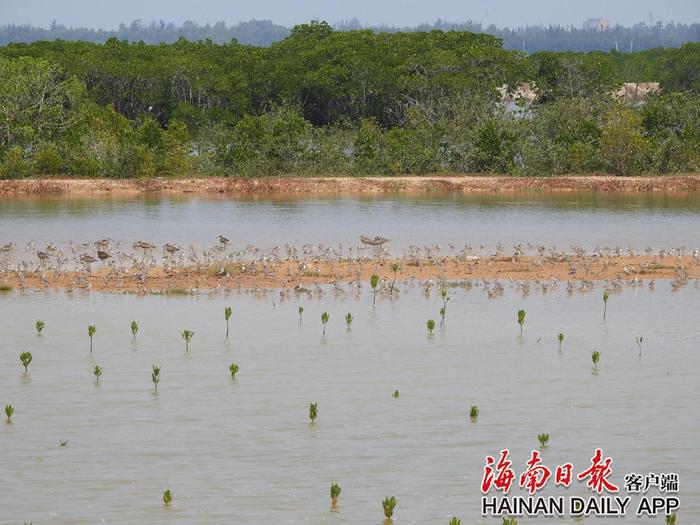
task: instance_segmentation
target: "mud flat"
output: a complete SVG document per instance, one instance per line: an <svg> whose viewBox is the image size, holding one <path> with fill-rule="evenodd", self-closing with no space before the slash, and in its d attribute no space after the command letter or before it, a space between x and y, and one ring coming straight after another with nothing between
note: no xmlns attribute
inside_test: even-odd
<svg viewBox="0 0 700 525"><path fill-rule="evenodd" d="M273 193L288 194L335 195L339 194L424 193L447 192L470 193L488 193L534 191L652 192L694 192L700 190L700 173L674 176L617 177L604 175L541 177L443 175L407 177L276 177L254 178L173 178L133 179L61 179L55 178L11 180L0 180L0 197L25 196L73 195L78 196L99 195L180 194L268 194Z"/></svg>

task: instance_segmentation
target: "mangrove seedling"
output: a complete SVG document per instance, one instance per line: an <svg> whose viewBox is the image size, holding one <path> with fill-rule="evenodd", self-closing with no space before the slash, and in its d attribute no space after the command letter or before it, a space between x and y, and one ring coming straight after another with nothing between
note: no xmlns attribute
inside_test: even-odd
<svg viewBox="0 0 700 525"><path fill-rule="evenodd" d="M337 483L333 483L330 488L330 494L332 507L335 508L337 505L338 498L341 492L341 488Z"/></svg>
<svg viewBox="0 0 700 525"><path fill-rule="evenodd" d="M96 331L96 326L94 325L89 325L88 328L88 335L90 339L90 352L94 351L93 350L93 336L95 335Z"/></svg>
<svg viewBox="0 0 700 525"><path fill-rule="evenodd" d="M11 420L11 418L14 412L14 407L10 404L9 404L5 406L5 414L8 422L12 421Z"/></svg>
<svg viewBox="0 0 700 525"><path fill-rule="evenodd" d="M666 525L676 525L676 513L673 513L669 515L666 515L665 520Z"/></svg>
<svg viewBox="0 0 700 525"><path fill-rule="evenodd" d="M302 322L302 316L304 309L303 307L299 306L298 309L299 320L299 324L303 323Z"/></svg>
<svg viewBox="0 0 700 525"><path fill-rule="evenodd" d="M435 321L431 319L427 321L427 328L430 336L432 333L435 327Z"/></svg>
<svg viewBox="0 0 700 525"><path fill-rule="evenodd" d="M549 439L549 435L545 433L541 433L543 434L538 434L538 438L540 445L541 448L546 448L548 444Z"/></svg>
<svg viewBox="0 0 700 525"><path fill-rule="evenodd" d="M391 395L395 398L398 398L400 395L399 390L395 390L393 394Z"/></svg>
<svg viewBox="0 0 700 525"><path fill-rule="evenodd" d="M449 524L450 525L461 525L461 520L460 520L456 517L453 516L450 521Z"/></svg>
<svg viewBox="0 0 700 525"><path fill-rule="evenodd" d="M157 391L160 378L160 373L161 367L159 367L155 365L153 365L152 370L152 381L154 384L156 392Z"/></svg>
<svg viewBox="0 0 700 525"><path fill-rule="evenodd" d="M397 274L400 268L400 267L398 263L393 263L389 266L394 275L394 278L391 285L390 289L390 293L393 297L393 292L397 278Z"/></svg>
<svg viewBox="0 0 700 525"><path fill-rule="evenodd" d="M594 365L595 368L597 368L597 365L600 359L600 352L596 350L592 352L592 361Z"/></svg>
<svg viewBox="0 0 700 525"><path fill-rule="evenodd" d="M503 518L503 520L502 525L517 525L517 519L513 518Z"/></svg>
<svg viewBox="0 0 700 525"><path fill-rule="evenodd" d="M31 363L32 359L32 354L29 352L24 352L20 353L20 360L25 370L25 374L27 373L29 364Z"/></svg>
<svg viewBox="0 0 700 525"><path fill-rule="evenodd" d="M524 309L522 309L517 311L517 321L520 326L520 334L522 335L523 331L523 327L525 320L526 313Z"/></svg>
<svg viewBox="0 0 700 525"><path fill-rule="evenodd" d="M231 364L229 368L231 374L231 378L234 379L236 374L239 370L239 367L235 362Z"/></svg>
<svg viewBox="0 0 700 525"><path fill-rule="evenodd" d="M163 501L165 505L167 505L171 503L172 499L172 493L170 489L168 489L163 492Z"/></svg>
<svg viewBox="0 0 700 525"><path fill-rule="evenodd" d="M318 415L318 412L317 403L311 403L309 407L309 418L312 424L314 423Z"/></svg>
<svg viewBox="0 0 700 525"><path fill-rule="evenodd" d="M604 309L603 320L605 321L606 318L607 304L609 298L609 294L608 291L604 291L603 296L604 305Z"/></svg>
<svg viewBox="0 0 700 525"><path fill-rule="evenodd" d="M136 321L132 321L130 327L131 325L131 330L133 338L134 341L136 339L136 335L138 331L139 327L137 322Z"/></svg>
<svg viewBox="0 0 700 525"><path fill-rule="evenodd" d="M347 328L350 329L350 326L353 320L353 317L351 313L347 313L345 317L345 320Z"/></svg>
<svg viewBox="0 0 700 525"><path fill-rule="evenodd" d="M447 303L450 299L448 296L448 292L446 288L442 288L441 291L441 297L443 304L443 305L440 310L441 320L441 326L444 326L445 322L446 309Z"/></svg>
<svg viewBox="0 0 700 525"><path fill-rule="evenodd" d="M383 500L382 504L385 516L387 520L391 520L397 502L395 497L393 495L391 498L387 497Z"/></svg>
<svg viewBox="0 0 700 525"><path fill-rule="evenodd" d="M41 335L41 333L45 326L45 322L41 320L37 320L35 324L37 335Z"/></svg>
<svg viewBox="0 0 700 525"><path fill-rule="evenodd" d="M185 342L186 346L186 351L190 350L189 349L189 344L194 334L194 331L188 330L183 330L182 334L181 335Z"/></svg>
<svg viewBox="0 0 700 525"><path fill-rule="evenodd" d="M68 440L60 440L60 447L66 448L65 447L67 446L68 442Z"/></svg>
<svg viewBox="0 0 700 525"><path fill-rule="evenodd" d="M229 307L225 307L224 313L224 317L226 322L226 339L230 338L229 337L229 320L231 316L233 310Z"/></svg>
<svg viewBox="0 0 700 525"><path fill-rule="evenodd" d="M373 291L373 307L375 307L376 302L376 298L377 288L379 281L379 276L375 274L373 274L370 278L370 285Z"/></svg>
<svg viewBox="0 0 700 525"><path fill-rule="evenodd" d="M103 372L103 368L101 366L97 365L95 365L93 371L93 373L96 378L96 383L99 383L100 376L101 376Z"/></svg>
<svg viewBox="0 0 700 525"><path fill-rule="evenodd" d="M559 344L559 350L562 350L562 344L564 339L564 335L563 333L559 333L557 337Z"/></svg>
<svg viewBox="0 0 700 525"><path fill-rule="evenodd" d="M479 410L478 406L474 405L470 407L470 417L473 421L476 420L479 414Z"/></svg>
<svg viewBox="0 0 700 525"><path fill-rule="evenodd" d="M326 325L329 319L329 315L327 312L323 312L321 315L321 319L323 327L323 335L325 335L326 331Z"/></svg>
<svg viewBox="0 0 700 525"><path fill-rule="evenodd" d="M642 353L642 346L643 336L637 336L639 337L635 337L635 339L639 348L639 357L641 357Z"/></svg>

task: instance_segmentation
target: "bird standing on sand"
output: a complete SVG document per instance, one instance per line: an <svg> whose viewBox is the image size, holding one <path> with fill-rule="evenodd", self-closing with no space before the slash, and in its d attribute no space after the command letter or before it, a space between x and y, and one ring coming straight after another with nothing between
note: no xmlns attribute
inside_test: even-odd
<svg viewBox="0 0 700 525"><path fill-rule="evenodd" d="M219 243L220 243L225 246L230 242L228 238L224 237L223 235L219 235L218 237Z"/></svg>

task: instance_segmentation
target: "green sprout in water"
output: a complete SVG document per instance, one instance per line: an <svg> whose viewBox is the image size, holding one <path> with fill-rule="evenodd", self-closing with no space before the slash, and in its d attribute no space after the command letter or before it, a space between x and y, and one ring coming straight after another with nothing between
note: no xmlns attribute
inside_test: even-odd
<svg viewBox="0 0 700 525"><path fill-rule="evenodd" d="M676 525L676 513L673 513L669 515L666 515L665 520L666 525Z"/></svg>
<svg viewBox="0 0 700 525"><path fill-rule="evenodd" d="M522 309L517 311L517 321L520 326L520 334L522 335L523 331L523 327L525 320L526 313L524 309Z"/></svg>
<svg viewBox="0 0 700 525"><path fill-rule="evenodd" d="M309 418L312 424L314 423L318 415L318 410L317 403L311 403L309 407Z"/></svg>
<svg viewBox="0 0 700 525"><path fill-rule="evenodd" d="M160 380L160 373L161 367L159 367L155 365L153 365L152 370L152 381L154 384L156 392L158 388L158 384Z"/></svg>
<svg viewBox="0 0 700 525"><path fill-rule="evenodd" d="M11 418L14 413L14 407L10 404L9 404L5 406L5 414L8 422L11 422Z"/></svg>
<svg viewBox="0 0 700 525"><path fill-rule="evenodd" d="M373 274L370 278L370 285L373 291L373 307L375 307L376 302L376 298L377 288L379 281L379 276L375 274Z"/></svg>
<svg viewBox="0 0 700 525"><path fill-rule="evenodd" d="M391 498L387 497L383 500L382 504L385 516L387 520L391 520L397 502L395 497L393 495Z"/></svg>
<svg viewBox="0 0 700 525"><path fill-rule="evenodd" d="M604 309L603 320L605 321L606 318L607 304L609 297L609 293L608 291L604 291L603 296L604 305Z"/></svg>
<svg viewBox="0 0 700 525"><path fill-rule="evenodd" d="M194 334L194 331L190 330L183 330L182 334L181 335L185 342L186 346L186 351L190 350L189 349L189 344Z"/></svg>
<svg viewBox="0 0 700 525"><path fill-rule="evenodd" d="M235 362L231 364L229 368L231 374L231 378L234 379L236 374L239 370L239 367Z"/></svg>
<svg viewBox="0 0 700 525"><path fill-rule="evenodd" d="M542 434L538 434L538 438L540 445L541 448L546 448L548 444L549 438L549 434L543 433Z"/></svg>
<svg viewBox="0 0 700 525"><path fill-rule="evenodd" d="M441 326L444 326L445 322L445 319L447 303L450 299L448 296L448 292L446 288L442 288L441 293L441 300L442 298L443 305L440 310L441 320Z"/></svg>
<svg viewBox="0 0 700 525"><path fill-rule="evenodd" d="M90 339L90 352L94 351L93 350L93 336L95 335L96 331L96 326L94 325L89 325L88 328L88 335Z"/></svg>
<svg viewBox="0 0 700 525"><path fill-rule="evenodd" d="M391 285L390 289L390 293L393 297L393 293L395 285L397 278L397 274L401 266L397 263L393 263L389 266L394 275L394 278Z"/></svg>
<svg viewBox="0 0 700 525"><path fill-rule="evenodd" d="M224 313L224 317L226 322L226 339L230 338L229 337L229 320L232 314L232 309L229 307L225 307Z"/></svg>
<svg viewBox="0 0 700 525"><path fill-rule="evenodd" d="M42 331L45 327L45 322L42 320L37 320L35 324L37 335L41 335Z"/></svg>
<svg viewBox="0 0 700 525"><path fill-rule="evenodd" d="M351 313L347 313L345 317L345 320L348 331L349 330L352 322L353 321L353 317Z"/></svg>
<svg viewBox="0 0 700 525"><path fill-rule="evenodd" d="M435 327L435 321L431 319L427 321L427 328L430 336L432 333Z"/></svg>
<svg viewBox="0 0 700 525"><path fill-rule="evenodd" d="M25 374L27 374L29 364L32 362L32 354L29 352L24 351L26 352L21 352L19 357L22 364L25 370Z"/></svg>
<svg viewBox="0 0 700 525"><path fill-rule="evenodd" d="M130 327L131 325L131 330L133 338L133 340L136 340L136 335L139 329L139 326L137 322L136 321L132 321Z"/></svg>
<svg viewBox="0 0 700 525"><path fill-rule="evenodd" d="M642 346L643 336L637 336L639 337L635 337L635 339L639 348L639 356L641 359L642 351Z"/></svg>
<svg viewBox="0 0 700 525"><path fill-rule="evenodd" d="M479 410L478 406L474 405L470 407L470 417L473 421L476 420L479 414Z"/></svg>
<svg viewBox="0 0 700 525"><path fill-rule="evenodd" d="M393 394L391 395L395 398L397 398L401 395L400 394L399 390L395 390Z"/></svg>
<svg viewBox="0 0 700 525"><path fill-rule="evenodd" d="M449 524L450 525L461 525L461 520L460 520L456 517L453 516L450 521Z"/></svg>
<svg viewBox="0 0 700 525"><path fill-rule="evenodd" d="M299 320L299 324L303 323L302 322L302 316L304 309L303 307L299 306L298 309Z"/></svg>
<svg viewBox="0 0 700 525"><path fill-rule="evenodd" d="M321 315L321 319L323 327L323 335L327 334L326 333L326 325L329 319L329 315L327 312L323 312Z"/></svg>
<svg viewBox="0 0 700 525"><path fill-rule="evenodd" d="M334 508L338 505L337 504L338 499L341 492L341 488L337 483L333 483L330 488L330 494L332 507Z"/></svg>
<svg viewBox="0 0 700 525"><path fill-rule="evenodd" d="M172 493L170 489L168 489L163 492L163 501L165 505L167 505L171 503L172 499Z"/></svg>
<svg viewBox="0 0 700 525"><path fill-rule="evenodd" d="M597 368L597 365L600 359L600 352L596 350L592 352L592 361L594 365L594 368Z"/></svg>
<svg viewBox="0 0 700 525"><path fill-rule="evenodd" d="M60 440L60 447L64 448L67 447L68 443L68 440Z"/></svg>
<svg viewBox="0 0 700 525"><path fill-rule="evenodd" d="M559 344L559 350L562 350L562 344L564 339L564 335L563 333L559 333L557 337Z"/></svg>
<svg viewBox="0 0 700 525"><path fill-rule="evenodd" d="M93 371L93 373L96 378L96 383L99 383L100 376L101 376L103 372L103 368L101 366L97 365L95 365Z"/></svg>
<svg viewBox="0 0 700 525"><path fill-rule="evenodd" d="M513 518L503 518L503 520L502 525L517 525L517 519Z"/></svg>

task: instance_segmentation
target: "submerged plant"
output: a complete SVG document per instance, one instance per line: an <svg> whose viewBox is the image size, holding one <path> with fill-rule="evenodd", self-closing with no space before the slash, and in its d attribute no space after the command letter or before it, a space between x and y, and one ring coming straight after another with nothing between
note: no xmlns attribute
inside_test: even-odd
<svg viewBox="0 0 700 525"><path fill-rule="evenodd" d="M341 488L337 483L333 483L330 488L331 505L334 509L337 505L337 501L341 492Z"/></svg>
<svg viewBox="0 0 700 525"><path fill-rule="evenodd" d="M609 293L608 291L604 291L603 295L604 307L603 320L605 321L606 318L607 304L609 297Z"/></svg>
<svg viewBox="0 0 700 525"><path fill-rule="evenodd" d="M564 335L563 333L559 333L557 337L559 344L559 350L563 349L562 348L562 344L564 339Z"/></svg>
<svg viewBox="0 0 700 525"><path fill-rule="evenodd" d="M25 374L27 373L29 364L32 362L32 354L29 352L24 351L26 352L21 352L19 357L22 364L25 370Z"/></svg>
<svg viewBox="0 0 700 525"><path fill-rule="evenodd" d="M398 389L397 390L396 389L392 395L394 398L398 398L400 395L400 393Z"/></svg>
<svg viewBox="0 0 700 525"><path fill-rule="evenodd" d="M299 324L303 323L302 322L302 316L304 309L303 307L299 306L298 309L299 320Z"/></svg>
<svg viewBox="0 0 700 525"><path fill-rule="evenodd" d="M376 302L376 298L377 288L379 281L379 276L375 274L373 274L370 278L370 285L373 291L373 307L375 307Z"/></svg>
<svg viewBox="0 0 700 525"><path fill-rule="evenodd" d="M45 322L42 320L38 320L35 322L36 332L37 330L37 335L41 335L41 333L45 326Z"/></svg>
<svg viewBox="0 0 700 525"><path fill-rule="evenodd" d="M323 327L323 335L325 335L326 331L326 325L329 319L329 315L327 312L323 312L321 315L321 320Z"/></svg>
<svg viewBox="0 0 700 525"><path fill-rule="evenodd" d="M225 307L224 313L224 317L226 322L226 339L230 338L229 337L229 320L232 314L232 309L229 307Z"/></svg>
<svg viewBox="0 0 700 525"><path fill-rule="evenodd" d="M7 404L9 405L6 405L4 410L8 422L10 422L11 418L14 413L14 408L11 404Z"/></svg>
<svg viewBox="0 0 700 525"><path fill-rule="evenodd" d="M635 339L639 348L639 357L641 357L642 353L642 346L643 336L637 336L639 337L635 337Z"/></svg>
<svg viewBox="0 0 700 525"><path fill-rule="evenodd" d="M347 328L349 329L351 324L353 320L353 317L351 313L347 313L345 317L345 320Z"/></svg>
<svg viewBox="0 0 700 525"><path fill-rule="evenodd" d="M136 335L138 331L139 327L137 322L136 321L132 321L130 327L131 325L131 330L133 338L134 341L136 339Z"/></svg>
<svg viewBox="0 0 700 525"><path fill-rule="evenodd" d="M432 333L435 327L435 321L431 319L427 321L427 328L430 336Z"/></svg>
<svg viewBox="0 0 700 525"><path fill-rule="evenodd" d="M524 309L520 309L517 313L517 321L520 326L520 334L522 335L523 331L523 327L525 320L526 313Z"/></svg>
<svg viewBox="0 0 700 525"><path fill-rule="evenodd" d="M592 361L594 365L595 368L597 368L597 365L600 359L600 352L596 350L592 352Z"/></svg>
<svg viewBox="0 0 700 525"><path fill-rule="evenodd" d="M161 367L159 367L155 365L153 365L152 370L152 381L155 387L156 392L158 388L158 384L160 380L160 373Z"/></svg>
<svg viewBox="0 0 700 525"><path fill-rule="evenodd" d="M168 489L163 492L163 501L165 505L167 505L171 503L172 499L172 493L170 489Z"/></svg>
<svg viewBox="0 0 700 525"><path fill-rule="evenodd" d="M94 325L89 325L88 328L88 335L90 339L90 352L94 351L93 350L93 336L95 335L96 331L96 326Z"/></svg>
<svg viewBox="0 0 700 525"><path fill-rule="evenodd" d="M476 420L479 414L479 410L478 406L474 405L470 407L470 417L472 420Z"/></svg>
<svg viewBox="0 0 700 525"><path fill-rule="evenodd" d="M546 448L548 444L549 438L549 434L543 433L542 434L538 434L538 438L540 445L541 448Z"/></svg>
<svg viewBox="0 0 700 525"><path fill-rule="evenodd" d="M229 368L231 375L232 379L236 379L235 378L236 373L239 371L239 367L235 362L231 364Z"/></svg>
<svg viewBox="0 0 700 525"><path fill-rule="evenodd" d="M460 520L456 517L453 516L450 521L449 524L450 525L461 525L461 520Z"/></svg>
<svg viewBox="0 0 700 525"><path fill-rule="evenodd" d="M317 403L310 403L309 410L309 418L312 424L314 423L318 415L318 410Z"/></svg>
<svg viewBox="0 0 700 525"><path fill-rule="evenodd" d="M389 266L394 275L394 278L391 285L390 290L390 294L393 295L393 293L395 285L397 278L397 274L401 266L397 263L393 263Z"/></svg>
<svg viewBox="0 0 700 525"><path fill-rule="evenodd" d="M189 349L189 344L194 334L194 331L190 330L183 330L182 334L181 335L185 342L186 346L186 351L190 350Z"/></svg>
<svg viewBox="0 0 700 525"><path fill-rule="evenodd" d="M97 365L95 365L93 371L93 373L96 378L96 383L99 383L100 376L101 376L103 372L103 368L101 366Z"/></svg>
<svg viewBox="0 0 700 525"><path fill-rule="evenodd" d="M395 497L393 495L391 498L387 497L383 500L382 504L385 516L387 520L391 520L397 502Z"/></svg>

